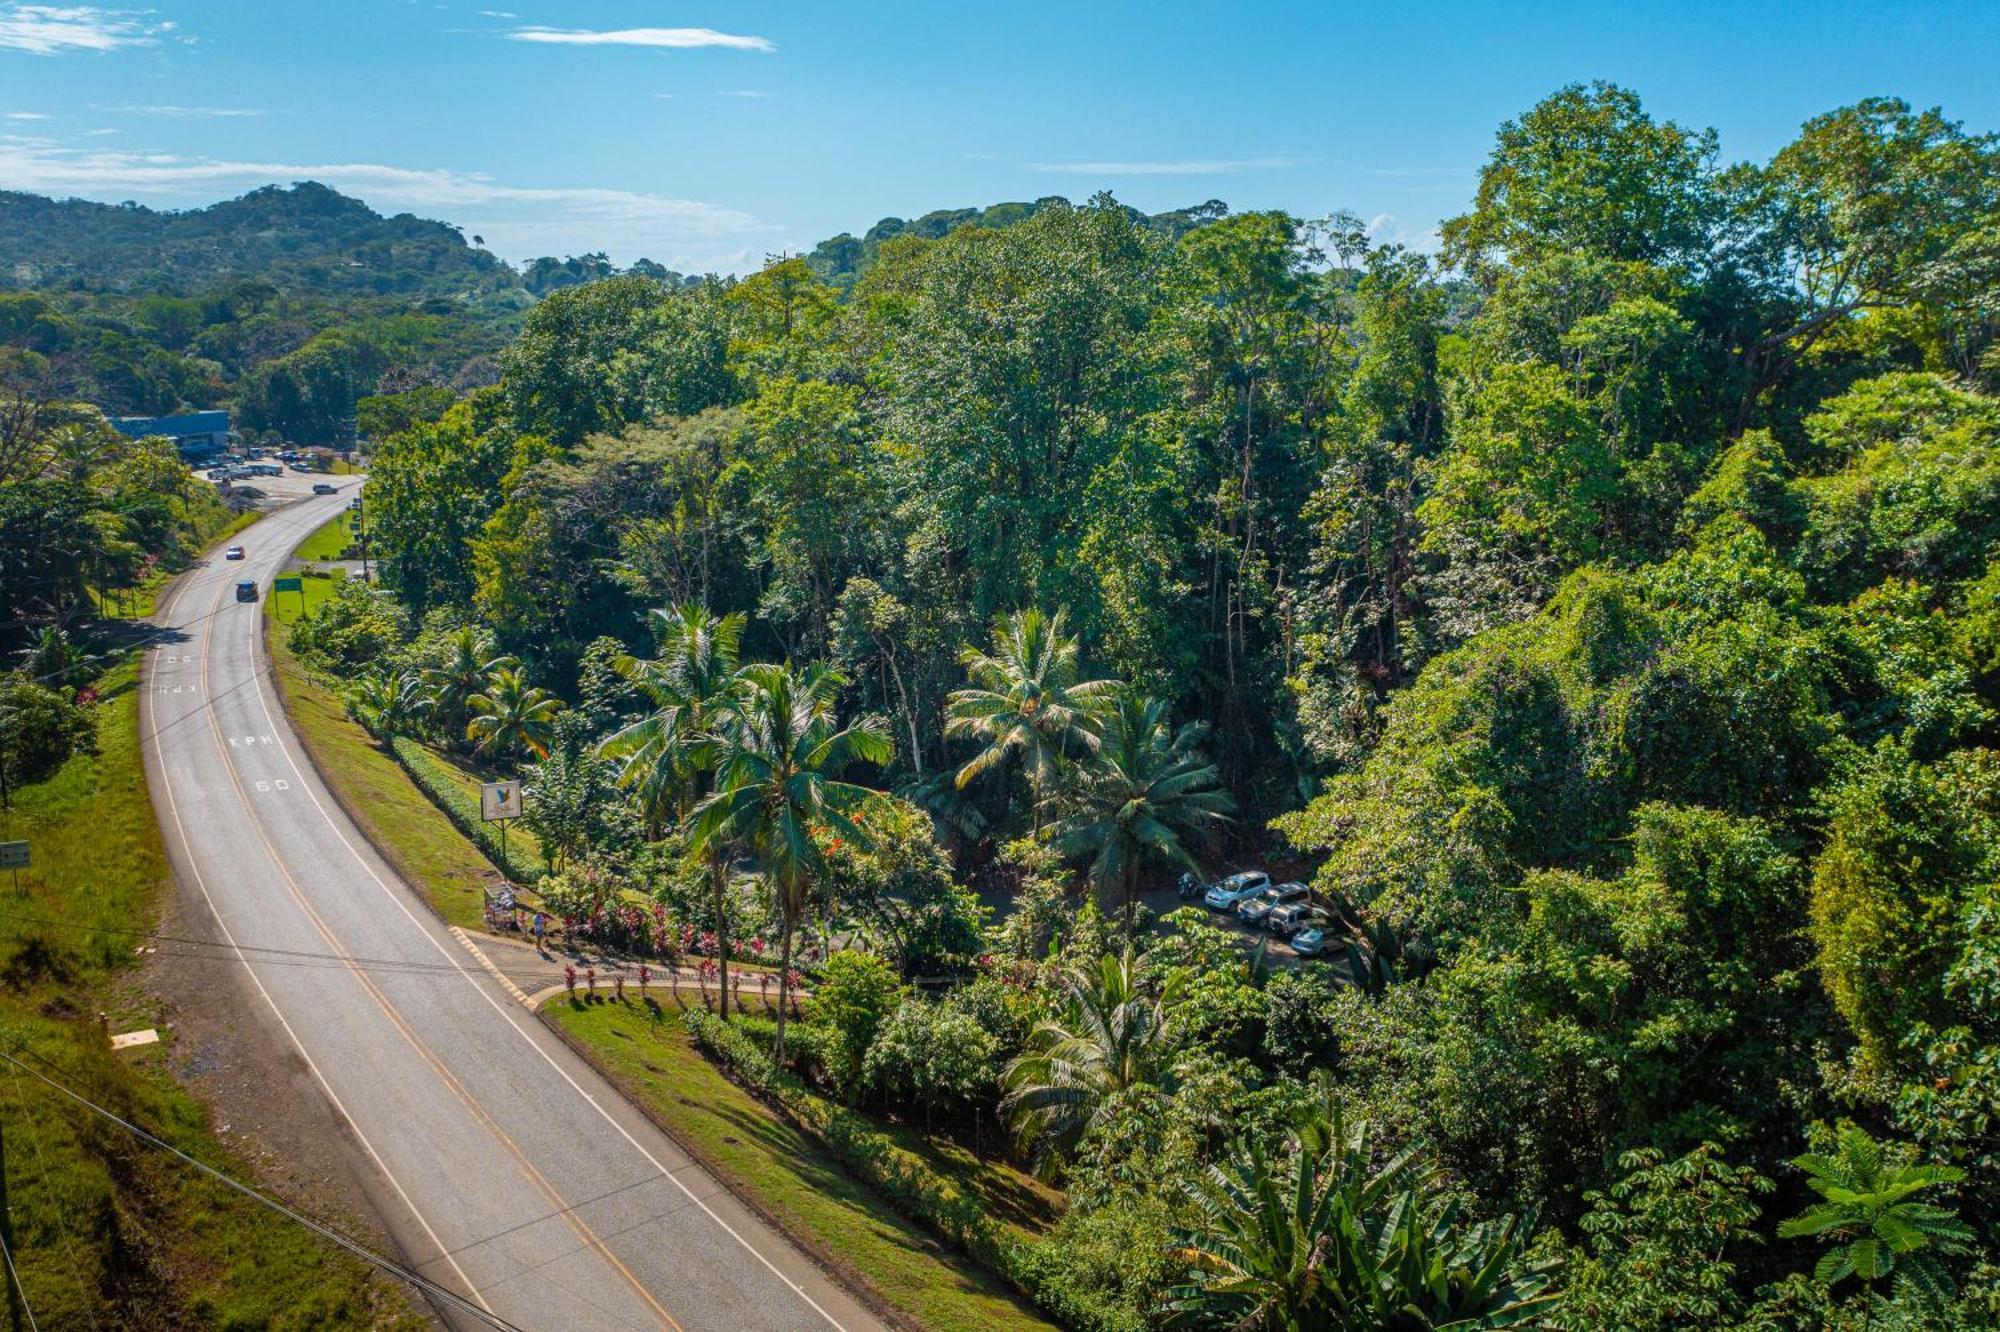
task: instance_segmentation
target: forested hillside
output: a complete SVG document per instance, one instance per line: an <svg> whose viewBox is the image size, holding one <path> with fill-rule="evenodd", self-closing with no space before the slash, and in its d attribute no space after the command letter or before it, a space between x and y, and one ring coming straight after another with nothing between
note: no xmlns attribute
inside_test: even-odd
<svg viewBox="0 0 2000 1332"><path fill-rule="evenodd" d="M1457 1260L1513 1275L1464 1303L1574 1327L1984 1325L1991 1312L2000 1032L1994 1021L1996 589L2000 156L1992 140L1888 100L1829 112L1766 163L1723 164L1711 134L1654 119L1622 89L1568 88L1502 127L1474 199L1434 255L1369 244L1356 223L1215 210L1189 229L1161 229L1109 200L879 243L850 289L827 252L691 291L627 276L553 294L530 315L498 384L380 447L368 493L399 622L339 662L385 672L370 708L439 668L457 625L574 706L563 781L591 750L641 798L641 824L570 829L589 884L650 882L633 848L708 845L731 782L661 766L714 664L700 620L671 613L657 660L649 607L690 606L737 617L743 659L827 663L840 674L789 685L875 727L869 774L930 813L955 875L991 885L1095 881L1117 893L1259 849L1308 855L1346 945L1341 969L1266 975L1203 926L1183 920L1125 964L1088 921L1020 915L986 946L1031 968L964 1096L991 1099L1070 1194L1058 1273L1023 1278L1049 1309L1088 1289L1140 1320L1168 1308L1226 1323L1259 1307L1323 1310L1297 1326L1432 1326L1336 1319L1341 1303L1261 1211L1361 1167L1337 1129L1302 1129L1315 1069L1333 1075L1346 1115L1437 1171L1408 1204L1458 1237ZM837 1091L871 1083L797 1064ZM377 724L449 730L390 711Z"/></svg>
<svg viewBox="0 0 2000 1332"><path fill-rule="evenodd" d="M167 213L132 204L110 205L74 199L60 201L20 192L0 192L0 284L23 289L180 295L250 279L284 288L332 295L469 298L519 287L513 271L488 252L472 246L455 227L405 214L388 218L324 185L307 182L287 188L273 185L206 208Z"/></svg>
<svg viewBox="0 0 2000 1332"><path fill-rule="evenodd" d="M291 643L391 751L421 741L490 773L526 776L548 908L578 936L656 956L767 961L816 987L802 1017L695 1014L699 1044L767 1098L876 1116L1008 1155L1061 1187L1065 1209L1046 1238L1003 1242L913 1175L853 1169L1068 1327L1992 1328L2000 1312L2000 140L1890 99L1829 110L1765 162L1724 162L1712 132L1657 119L1620 87L1566 87L1507 123L1436 254L1373 242L1359 220L1204 208L1149 219L1106 196L883 225L732 281L579 269L528 310L493 371L382 395L365 505L382 586L346 585L293 629ZM1300 864L1324 918L1328 959L1279 964L1191 908L1157 920L1139 901L1183 872Z"/></svg>

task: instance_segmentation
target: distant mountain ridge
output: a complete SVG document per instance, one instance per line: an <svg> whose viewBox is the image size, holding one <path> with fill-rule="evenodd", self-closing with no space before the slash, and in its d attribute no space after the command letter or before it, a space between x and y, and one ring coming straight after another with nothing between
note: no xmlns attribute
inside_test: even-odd
<svg viewBox="0 0 2000 1332"><path fill-rule="evenodd" d="M466 239L460 227L410 214L383 215L363 201L309 180L289 186L272 185L206 207L175 211L0 190L0 289L104 295L190 295L246 279L328 296L457 300L499 297L502 305L625 271L679 283L690 279L643 258L622 271L600 253L534 259L519 271ZM962 226L1006 227L1069 200L1049 195L1032 201L935 210L914 219L885 216L858 237L846 232L820 242L805 257L823 279L846 287L872 264L882 244L901 235L937 239ZM1146 221L1173 235L1227 213L1225 204L1211 202L1146 217Z"/></svg>
<svg viewBox="0 0 2000 1332"><path fill-rule="evenodd" d="M520 289L519 277L501 259L470 245L455 227L406 214L383 216L363 202L320 184L305 181L290 187L270 186L207 207L174 212L0 190L0 289L136 294L153 292L187 294L239 280L266 281L331 295L394 297L473 296Z"/></svg>

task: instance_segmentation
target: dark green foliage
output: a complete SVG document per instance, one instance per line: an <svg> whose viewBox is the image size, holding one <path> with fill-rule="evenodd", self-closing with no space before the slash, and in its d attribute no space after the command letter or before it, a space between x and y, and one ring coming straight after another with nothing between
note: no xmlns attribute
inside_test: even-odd
<svg viewBox="0 0 2000 1332"><path fill-rule="evenodd" d="M9 796L22 786L47 779L75 753L94 751L96 726L90 711L74 702L74 691L59 684L43 684L26 675L0 673L0 792Z"/></svg>

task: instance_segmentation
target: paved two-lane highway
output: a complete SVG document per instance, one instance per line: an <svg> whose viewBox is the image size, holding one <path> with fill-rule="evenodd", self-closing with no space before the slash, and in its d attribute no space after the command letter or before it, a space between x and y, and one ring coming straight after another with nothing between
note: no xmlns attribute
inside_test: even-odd
<svg viewBox="0 0 2000 1332"><path fill-rule="evenodd" d="M466 955L346 818L301 751L263 669L261 604L235 601L235 582L254 578L263 594L292 548L344 508L357 483L345 480L338 495L302 500L265 518L240 537L250 557L238 563L215 556L180 580L159 619L165 629L149 660L142 711L154 801L183 886L212 910L249 975L246 998L296 1046L377 1174L370 1187L414 1267L523 1329L878 1329L878 1320L736 1202L548 1033Z"/></svg>

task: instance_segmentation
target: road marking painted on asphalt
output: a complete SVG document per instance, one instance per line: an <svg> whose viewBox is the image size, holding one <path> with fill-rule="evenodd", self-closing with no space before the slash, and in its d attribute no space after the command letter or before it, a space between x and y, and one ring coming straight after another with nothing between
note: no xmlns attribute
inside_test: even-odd
<svg viewBox="0 0 2000 1332"><path fill-rule="evenodd" d="M678 1321L608 1247L441 1059L434 1053L375 982L347 954L336 934L308 901L247 798L248 794L234 769L225 760L224 769L251 816L249 822L286 887L287 892L333 952L346 958L346 967L415 1052L443 1084L516 1160L525 1178L541 1192L587 1248L596 1250L668 1327L685 1332ZM228 757L219 718L210 710L211 731L219 756ZM253 659L261 643L261 621L251 629ZM584 1294L570 1289L569 1294L596 1307ZM340 829L329 820L329 825L338 836ZM208 674L205 663L202 672L204 685ZM610 1310L598 1311L615 1318Z"/></svg>
<svg viewBox="0 0 2000 1332"><path fill-rule="evenodd" d="M477 946L462 928L450 924L447 929L458 941L508 992L518 1002L531 1009L535 1006L527 995Z"/></svg>
<svg viewBox="0 0 2000 1332"><path fill-rule="evenodd" d="M196 884L230 947L235 950L249 977L339 1115L430 1240L440 1257L446 1262L472 1300L489 1313L493 1311L425 1217L347 1109L240 948L209 891L181 819L160 741L160 728L149 728L171 817ZM169 600L177 602L187 583L181 583L169 594Z"/></svg>
<svg viewBox="0 0 2000 1332"><path fill-rule="evenodd" d="M441 955L451 962L478 994L513 1027L519 1036L647 1162L678 1188L718 1226L838 1332L846 1332L846 1328L796 1282L716 1212L607 1111L507 1011L501 1003L469 973L463 971L437 937L420 921L407 902L382 878L318 798L294 754L293 745L271 711L265 671L257 671L257 695L267 721L278 738L278 746L301 781L305 794L364 871ZM263 648L260 636L253 643L253 652L261 655Z"/></svg>

